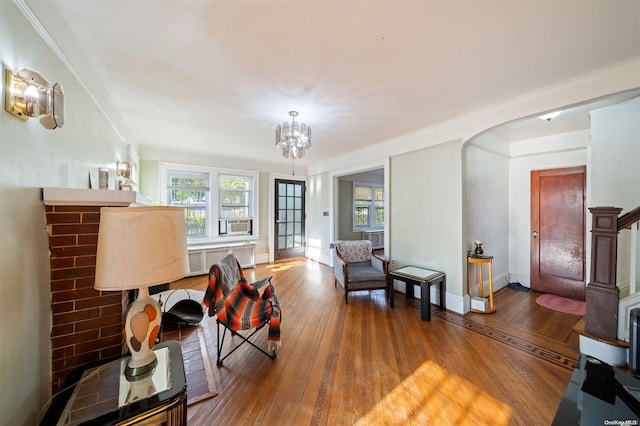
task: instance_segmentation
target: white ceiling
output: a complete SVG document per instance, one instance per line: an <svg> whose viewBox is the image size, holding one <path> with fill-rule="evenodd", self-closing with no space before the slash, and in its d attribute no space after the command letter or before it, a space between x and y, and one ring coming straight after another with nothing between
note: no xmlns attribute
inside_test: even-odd
<svg viewBox="0 0 640 426"><path fill-rule="evenodd" d="M261 158L266 162L286 162L274 148L274 128L278 122L289 121L288 110L299 110L299 120L313 127L313 146L301 164L327 160L337 153L362 148L483 107L508 100L524 94L640 55L640 1L496 1L247 1L23 0L69 61L90 92L127 141L144 149L149 146L227 156ZM523 136L514 128L513 135Z"/></svg>

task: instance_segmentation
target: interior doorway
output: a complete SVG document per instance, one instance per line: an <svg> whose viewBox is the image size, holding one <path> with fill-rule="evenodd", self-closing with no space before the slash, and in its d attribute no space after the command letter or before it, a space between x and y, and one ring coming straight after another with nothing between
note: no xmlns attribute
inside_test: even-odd
<svg viewBox="0 0 640 426"><path fill-rule="evenodd" d="M297 257L303 257L305 253L305 197L306 189L305 182L301 181L285 179L275 179L275 206L274 215L275 219L274 230L274 260L276 261L289 259Z"/></svg>
<svg viewBox="0 0 640 426"><path fill-rule="evenodd" d="M531 288L537 291L554 294L584 301L586 291L585 276L585 229L586 211L585 206L586 166L535 171L531 171Z"/></svg>
<svg viewBox="0 0 640 426"><path fill-rule="evenodd" d="M336 182L336 191L337 197L335 215L336 229L335 240L358 240L363 238L363 231L371 231L370 228L380 224L374 222L378 211L378 222L384 221L384 198L375 200L373 196L376 187L385 192L385 169L382 167L339 176ZM362 189L371 188L369 203L355 195L358 186ZM356 223L357 218L365 220L370 226ZM380 241L373 246L384 246L383 236ZM375 232L383 235L384 225ZM382 212L380 217L380 209Z"/></svg>

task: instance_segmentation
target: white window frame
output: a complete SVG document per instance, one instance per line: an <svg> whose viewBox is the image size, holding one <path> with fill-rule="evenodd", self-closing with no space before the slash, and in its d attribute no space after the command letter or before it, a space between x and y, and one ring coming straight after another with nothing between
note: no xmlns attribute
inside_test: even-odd
<svg viewBox="0 0 640 426"><path fill-rule="evenodd" d="M219 174L218 179L219 197L218 216L219 220L224 219L230 220L241 219L254 219L255 213L253 206L253 201L251 195L253 193L254 179L244 174L232 173L228 173L224 174ZM223 189L222 185L223 179L228 177L233 178L247 179L248 183L249 189L241 192L249 192L248 206L248 214L245 216L237 216L223 217L223 206L222 193Z"/></svg>
<svg viewBox="0 0 640 426"><path fill-rule="evenodd" d="M204 204L205 218L209 219L211 216L211 205L210 201L211 195L211 186L210 188L211 178L209 172L197 171L199 172L173 169L168 169L166 173L167 179L167 183L164 193L166 197L166 203L164 204L180 207L190 208L190 204L172 204L170 192L174 189L181 188L168 185L171 181L169 176L181 177L187 179L196 175L200 175L206 179L206 186L198 187L182 187L182 189L187 190L203 191L208 194L208 202ZM198 240L206 238L210 235L210 219L205 222L204 235L190 236L188 231L186 237L190 240Z"/></svg>
<svg viewBox="0 0 640 426"><path fill-rule="evenodd" d="M257 221L258 215L258 172L254 171L203 166L175 163L162 162L159 164L161 201L163 205L169 205L169 193L168 189L169 177L169 172L209 173L209 202L207 216L207 235L204 237L188 238L188 244L196 244L217 243L254 240L258 239L258 225ZM221 207L220 192L221 176L236 176L248 178L250 182L249 215L248 219L252 221L251 234L235 235L220 235L219 230L219 224Z"/></svg>
<svg viewBox="0 0 640 426"><path fill-rule="evenodd" d="M380 189L384 192L384 185L372 183L355 182L354 180L352 190L353 195L352 200L352 216L353 232L359 232L365 230L384 230L384 224L380 225L375 225L375 211L376 209L375 204L378 200L374 199L373 195L376 189ZM356 200L356 187L366 187L371 188L372 195L372 199L368 201L369 212L367 225L356 225L356 201L363 201L361 200ZM385 208L384 199L380 201L383 203L383 208ZM384 197L386 199L386 193Z"/></svg>

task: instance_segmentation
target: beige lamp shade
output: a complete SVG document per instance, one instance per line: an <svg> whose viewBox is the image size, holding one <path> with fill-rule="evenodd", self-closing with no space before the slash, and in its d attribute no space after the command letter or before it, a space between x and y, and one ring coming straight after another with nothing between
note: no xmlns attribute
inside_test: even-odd
<svg viewBox="0 0 640 426"><path fill-rule="evenodd" d="M177 207L135 207L113 208L106 207L101 209L96 265L95 288L104 291L113 291L144 288L177 280L184 277L190 272L188 261L185 220L185 209Z"/></svg>

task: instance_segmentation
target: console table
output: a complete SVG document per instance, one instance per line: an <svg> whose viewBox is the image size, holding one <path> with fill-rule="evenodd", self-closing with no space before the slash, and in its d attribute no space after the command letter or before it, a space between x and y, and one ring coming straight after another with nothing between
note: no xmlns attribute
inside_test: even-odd
<svg viewBox="0 0 640 426"><path fill-rule="evenodd" d="M128 355L114 357L110 359L96 362L73 369L66 378L61 391L55 395L50 406L40 422L41 425L91 425L136 424L142 423L147 424L186 425L187 403L186 379L180 342L171 341L155 345L154 350L158 359L158 365L148 376L132 381L125 378L123 371L129 359Z"/></svg>
<svg viewBox="0 0 640 426"><path fill-rule="evenodd" d="M439 284L439 290L440 308L445 310L445 296L446 275L444 272L436 271L414 266L405 266L390 272L391 278L406 282L406 296L407 300L414 298L413 284L421 285L421 320L426 321L430 321L431 317L430 296L430 286L433 284ZM389 293L389 303L392 308L394 307L394 291L392 283Z"/></svg>

